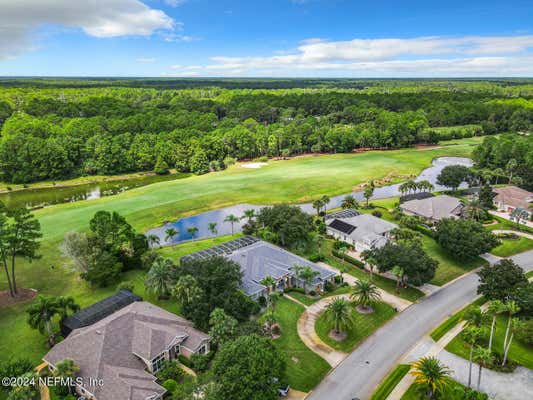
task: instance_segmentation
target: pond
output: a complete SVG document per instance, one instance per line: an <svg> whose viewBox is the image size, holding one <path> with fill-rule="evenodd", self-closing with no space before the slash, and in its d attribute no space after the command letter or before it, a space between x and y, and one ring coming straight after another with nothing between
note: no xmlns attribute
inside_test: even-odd
<svg viewBox="0 0 533 400"><path fill-rule="evenodd" d="M232 233L232 224L224 220L231 214L242 218L244 211L250 209L259 210L265 206L244 204L237 205L183 218L160 227L149 230L146 234L149 235L153 234L159 237L161 246L168 246L195 239L204 239L209 237L227 235ZM432 166L425 169L419 174L415 181L421 181L426 180L430 182L434 185L436 191L445 190L446 188L436 183L437 178L444 167L451 165L462 165L470 167L474 164L469 158L455 157L440 157L433 160ZM394 184L376 188L372 199L380 199L394 197L400 195L399 188L400 184ZM338 196L332 197L327 207L329 209L340 207L342 200L348 193ZM303 211L311 214L316 212L311 203L300 204ZM233 223L233 232L240 232L246 220L240 219L238 223ZM175 236L167 240L165 232L169 228L175 228L179 233ZM363 201L364 199L362 190L350 193L359 201ZM216 223L216 232L211 232L208 228L209 223ZM199 229L193 236L187 230L192 227ZM466 187L466 184L462 184L461 187Z"/></svg>
<svg viewBox="0 0 533 400"><path fill-rule="evenodd" d="M159 182L180 179L190 176L190 174L170 174L168 175L148 175L129 178L96 182L70 186L59 186L43 188L27 189L11 191L0 193L0 201L4 203L8 208L15 208L25 206L29 208L36 208L61 203L95 199L120 193L127 190Z"/></svg>

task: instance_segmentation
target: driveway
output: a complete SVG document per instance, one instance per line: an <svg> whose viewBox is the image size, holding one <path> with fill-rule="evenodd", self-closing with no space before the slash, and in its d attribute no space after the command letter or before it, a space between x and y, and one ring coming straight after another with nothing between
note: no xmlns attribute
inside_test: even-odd
<svg viewBox="0 0 533 400"><path fill-rule="evenodd" d="M398 315L368 338L333 370L317 387L308 398L328 400L332 399L341 400L347 400L358 397L364 400L369 398L375 388L387 375L404 355L420 341L422 337L433 329L443 320L473 301L477 297L476 290L478 283L478 276L474 271L444 286L440 290L414 304ZM510 257L527 271L533 269L533 250Z"/></svg>

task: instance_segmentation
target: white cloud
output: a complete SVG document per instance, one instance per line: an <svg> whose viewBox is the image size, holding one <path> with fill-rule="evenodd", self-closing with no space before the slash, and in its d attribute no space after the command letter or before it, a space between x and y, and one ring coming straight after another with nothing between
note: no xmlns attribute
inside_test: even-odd
<svg viewBox="0 0 533 400"><path fill-rule="evenodd" d="M159 30L171 31L180 25L162 11L151 8L137 0L89 0L85 1L71 0L0 0L0 59L31 49L32 45L30 38L32 31L44 25L57 25L72 28L82 29L87 35L102 38L131 35L148 36Z"/></svg>
<svg viewBox="0 0 533 400"><path fill-rule="evenodd" d="M164 0L165 4L166 4L171 7L176 7L180 6L188 1L186 0Z"/></svg>
<svg viewBox="0 0 533 400"><path fill-rule="evenodd" d="M140 63L152 63L156 61L158 59L151 57L140 57L142 58L137 58L136 61Z"/></svg>
<svg viewBox="0 0 533 400"><path fill-rule="evenodd" d="M402 39L397 38L377 39L356 39L349 41L332 41L316 38L304 40L295 51L267 56L251 57L234 57L218 56L210 58L211 63L203 66L195 66L194 70L205 76L232 76L236 70L247 76L307 76L317 74L328 76L488 76L520 76L533 74L533 34L520 36L503 36L483 37L479 36L457 37L426 37Z"/></svg>
<svg viewBox="0 0 533 400"><path fill-rule="evenodd" d="M191 42L199 40L200 39L189 35L186 35L171 33L164 35L164 40L167 42Z"/></svg>

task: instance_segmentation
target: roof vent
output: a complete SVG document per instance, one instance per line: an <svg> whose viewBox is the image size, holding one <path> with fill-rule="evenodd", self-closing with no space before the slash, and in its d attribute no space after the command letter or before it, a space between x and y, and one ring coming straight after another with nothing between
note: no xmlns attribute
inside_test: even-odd
<svg viewBox="0 0 533 400"><path fill-rule="evenodd" d="M99 330L94 331L96 332L96 334L100 335L103 333Z"/></svg>

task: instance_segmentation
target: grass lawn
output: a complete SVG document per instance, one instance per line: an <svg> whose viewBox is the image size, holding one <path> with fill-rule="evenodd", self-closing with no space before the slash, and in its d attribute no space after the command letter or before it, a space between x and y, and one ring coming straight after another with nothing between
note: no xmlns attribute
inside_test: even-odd
<svg viewBox="0 0 533 400"><path fill-rule="evenodd" d="M436 328L432 331L430 335L434 341L440 340L444 335L461 321L465 313L469 308L474 307L480 306L486 302L485 297L481 297L472 303L454 314L449 318L442 323Z"/></svg>
<svg viewBox="0 0 533 400"><path fill-rule="evenodd" d="M275 345L286 357L288 382L293 389L307 392L315 387L324 377L331 368L328 363L308 348L301 340L297 332L297 322L300 316L304 311L304 307L288 299L281 298L276 306L275 317L281 327L282 334L279 339L274 340Z"/></svg>
<svg viewBox="0 0 533 400"><path fill-rule="evenodd" d="M439 262L435 276L430 282L435 285L440 286L464 274L485 264L487 262L479 257L469 261L459 261L443 249L440 246L435 240L425 235L422 235L422 241L423 247L427 254Z"/></svg>
<svg viewBox="0 0 533 400"><path fill-rule="evenodd" d="M515 336L508 354L508 358L530 369L533 369L533 347L520 342ZM493 350L498 353L503 354L503 344L507 322L507 316L501 314L497 319L493 345ZM462 339L461 335L457 335L446 347L447 350L468 360L469 352L469 347Z"/></svg>
<svg viewBox="0 0 533 400"><path fill-rule="evenodd" d="M528 279L532 277L533 277L533 270L530 271L526 273L525 274L525 275Z"/></svg>
<svg viewBox="0 0 533 400"><path fill-rule="evenodd" d="M409 149L390 151L374 151L358 154L300 157L287 161L270 162L268 166L258 169L250 169L234 166L225 171L159 183L130 190L117 195L93 200L55 205L34 211L42 226L41 258L31 263L20 260L16 268L19 287L33 288L46 295L72 295L80 305L85 306L112 293L114 288L94 289L87 286L76 274L66 267L58 249L60 243L67 232L88 229L88 222L98 210L118 211L140 232L183 216L234 204L247 202L261 204L309 201L323 194L334 195L349 192L354 185L381 177L415 174L431 164L432 159L439 156L469 156L473 147L466 143L442 148L421 150ZM4 335L0 344L0 361L16 355L24 354L37 361L46 351L42 338L37 332L29 331L26 324L25 305L19 305L5 309L0 309L0 330L10 333ZM8 287L4 275L0 273L0 291ZM178 255L181 250L163 250ZM343 179L332 179L333 175Z"/></svg>
<svg viewBox="0 0 533 400"><path fill-rule="evenodd" d="M389 395L406 374L410 371L411 366L406 364L399 364L387 377L379 386L373 394L370 400L386 400Z"/></svg>
<svg viewBox="0 0 533 400"><path fill-rule="evenodd" d="M333 327L332 324L326 323L326 318L324 312L320 315L315 324L315 330L317 334L325 343L338 350L346 352L350 352L362 341L395 315L394 309L389 305L383 302L379 302L374 305L374 313L370 314L360 314L355 311L355 322L354 327L348 330L348 336L343 341L339 342L329 337L329 334Z"/></svg>
<svg viewBox="0 0 533 400"><path fill-rule="evenodd" d="M491 253L497 256L503 257L507 257L526 251L533 249L533 240L524 237L520 237L519 240L507 239L501 239L502 243L491 251Z"/></svg>
<svg viewBox="0 0 533 400"><path fill-rule="evenodd" d="M454 380L451 380L448 389L444 395L440 398L447 400L462 400L465 398L460 395L454 393L454 389L460 387L466 388L465 386ZM425 400L428 398L421 392L420 392L418 387L413 384L409 388L405 394L401 398L401 400Z"/></svg>
<svg viewBox="0 0 533 400"><path fill-rule="evenodd" d="M525 225L521 224L519 230L516 223L500 217L492 215L493 219L498 222L486 226L487 229L492 231L495 230L511 230L527 232L533 234L533 229Z"/></svg>
<svg viewBox="0 0 533 400"><path fill-rule="evenodd" d="M327 292L320 296L311 297L311 296L295 291L290 291L286 294L295 299L299 301L307 306L309 306L326 297L334 296L336 295L349 293L351 287L347 286L340 286L331 292Z"/></svg>
<svg viewBox="0 0 533 400"><path fill-rule="evenodd" d="M182 256L203 250L207 248L221 244L237 238L243 236L242 233L235 233L237 234L217 237L200 240L186 242L182 244L172 246L162 247L156 251L164 257L172 259L176 264Z"/></svg>

